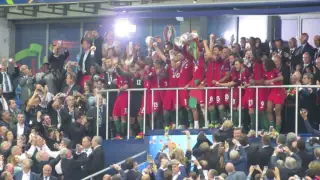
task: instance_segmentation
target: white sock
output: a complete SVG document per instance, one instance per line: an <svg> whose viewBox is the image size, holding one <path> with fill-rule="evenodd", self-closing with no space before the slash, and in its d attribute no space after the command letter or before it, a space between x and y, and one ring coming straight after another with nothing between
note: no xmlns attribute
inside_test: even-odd
<svg viewBox="0 0 320 180"><path fill-rule="evenodd" d="M199 121L194 121L194 129L199 129Z"/></svg>

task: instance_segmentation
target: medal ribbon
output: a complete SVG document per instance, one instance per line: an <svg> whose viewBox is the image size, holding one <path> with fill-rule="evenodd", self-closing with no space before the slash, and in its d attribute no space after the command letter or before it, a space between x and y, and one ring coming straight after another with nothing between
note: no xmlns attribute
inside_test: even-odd
<svg viewBox="0 0 320 180"><path fill-rule="evenodd" d="M198 60L197 50L197 46L196 42L191 42L191 43L189 47L189 51L192 51L194 59L193 64L194 62L195 67L197 67L199 63Z"/></svg>

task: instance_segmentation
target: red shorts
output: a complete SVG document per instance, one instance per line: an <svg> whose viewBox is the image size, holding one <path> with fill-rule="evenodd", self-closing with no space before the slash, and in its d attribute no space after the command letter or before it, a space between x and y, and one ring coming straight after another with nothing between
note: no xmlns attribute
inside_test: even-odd
<svg viewBox="0 0 320 180"><path fill-rule="evenodd" d="M230 100L229 90L227 89L217 89L216 92L216 97L215 102L216 100L216 105L228 105L231 103L229 102Z"/></svg>
<svg viewBox="0 0 320 180"><path fill-rule="evenodd" d="M176 110L176 91L169 91L169 90L165 92L165 94L163 102L163 109L166 110ZM187 107L188 105L188 92L185 90L180 90L178 93L178 99L179 107Z"/></svg>
<svg viewBox="0 0 320 180"><path fill-rule="evenodd" d="M204 90L190 90L189 95L191 97L197 99L197 104L204 104L205 96L204 98L205 94ZM193 80L190 85L190 87L197 87L197 86L194 81L196 80Z"/></svg>
<svg viewBox="0 0 320 180"><path fill-rule="evenodd" d="M215 89L209 89L211 90L207 90L207 105L210 106L215 105L216 91Z"/></svg>
<svg viewBox="0 0 320 180"><path fill-rule="evenodd" d="M255 89L249 88L244 90L246 91L245 92L242 99L242 104L243 108L250 108L250 109L255 107L255 99L256 95L255 94Z"/></svg>
<svg viewBox="0 0 320 180"><path fill-rule="evenodd" d="M280 105L284 104L286 96L286 92L284 88L274 88L270 90L270 93L268 97L268 101L274 102L272 103L274 104L282 104Z"/></svg>
<svg viewBox="0 0 320 180"><path fill-rule="evenodd" d="M141 115L145 113L148 114L152 114L152 112L156 112L160 111L161 99L161 94L163 94L156 91L154 91L153 107L153 111L152 108L152 95L151 91L147 91L146 94L146 106L145 108L144 101L144 96L142 96L141 106L139 112L140 116Z"/></svg>
<svg viewBox="0 0 320 180"><path fill-rule="evenodd" d="M232 104L232 108L238 108L239 106L239 88L234 88L233 91Z"/></svg>
<svg viewBox="0 0 320 180"><path fill-rule="evenodd" d="M118 96L114 104L113 112L113 116L120 117L125 116L127 115L128 103L128 94L129 93L125 92L124 93Z"/></svg>

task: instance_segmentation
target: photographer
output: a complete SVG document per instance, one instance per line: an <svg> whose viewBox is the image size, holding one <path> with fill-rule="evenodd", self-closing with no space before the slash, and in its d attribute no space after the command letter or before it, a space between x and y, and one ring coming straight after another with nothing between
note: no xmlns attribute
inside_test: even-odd
<svg viewBox="0 0 320 180"><path fill-rule="evenodd" d="M20 71L23 75L24 76L20 77L19 84L21 88L20 99L23 102L24 102L30 98L31 92L33 92L34 88L35 79L32 72L27 65L23 65L20 67ZM24 107L22 103L21 108L24 109Z"/></svg>
<svg viewBox="0 0 320 180"><path fill-rule="evenodd" d="M68 50L64 50L63 54L60 53L60 51L62 47L62 43L60 41L59 44L55 45L54 44L53 50L48 59L48 63L49 61L51 71L57 73L57 75L62 75L59 73L61 73L63 69L64 61L69 57L69 53Z"/></svg>

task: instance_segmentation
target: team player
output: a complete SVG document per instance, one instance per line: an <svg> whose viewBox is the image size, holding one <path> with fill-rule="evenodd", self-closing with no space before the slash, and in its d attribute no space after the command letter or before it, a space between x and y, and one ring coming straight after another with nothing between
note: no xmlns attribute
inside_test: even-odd
<svg viewBox="0 0 320 180"><path fill-rule="evenodd" d="M267 114L269 122L269 129L272 125L274 127L273 113L273 109L275 109L276 123L276 132L279 132L281 128L281 115L282 107L284 103L286 97L286 93L284 88L271 88L268 96L267 103ZM273 85L283 85L283 77L281 73L276 67L275 62L270 59L266 59L264 62L264 66L266 71L264 84L272 86ZM276 56L273 58L281 58L277 56Z"/></svg>
<svg viewBox="0 0 320 180"><path fill-rule="evenodd" d="M215 84L213 84L215 69L216 64L217 66L217 61L221 62L219 55L219 54L222 49L220 46L215 46L212 53L207 44L206 40L203 41L203 42L205 50L205 60L207 64L206 77L205 82L204 80L203 84L208 87L211 87ZM217 118L215 103L216 94L216 90L212 89L208 89L210 90L207 90L207 104L209 116L209 128L216 127L220 126L220 122Z"/></svg>
<svg viewBox="0 0 320 180"><path fill-rule="evenodd" d="M161 60L166 63L166 71L168 75L168 87L171 88L180 87L184 87L191 79L191 75L190 71L191 67L188 60L186 60L182 54L174 50L170 50L168 55L163 54L155 42L154 47ZM164 118L164 127L167 128L169 127L169 120L175 120L176 102L176 91L166 90L163 102ZM183 110L187 108L188 94L187 90L179 90L178 100L179 110L179 120L183 120ZM179 122L179 128L184 128L183 122ZM170 59L166 58L169 57Z"/></svg>
<svg viewBox="0 0 320 180"><path fill-rule="evenodd" d="M234 66L231 71L231 81L230 81L226 83L221 83L217 82L216 84L217 86L234 87L233 89L232 106L233 115L232 119L235 126L240 126L239 121L239 111L242 111L242 109L244 102L245 102L243 97L241 102L239 102L240 90L236 87L243 86L249 86L250 79L250 75L251 75L250 71L246 66L245 68L243 60L238 59L234 61ZM246 92L241 91L241 95L242 97ZM246 89L247 92L250 89Z"/></svg>
<svg viewBox="0 0 320 180"><path fill-rule="evenodd" d="M213 82L212 80L213 85L229 82L231 75L230 69L229 54L229 49L225 46L220 53L221 58L217 58L214 62L214 72ZM218 89L217 91L216 89L216 104L218 107L219 113L219 117L220 123L226 116L226 114L225 107L229 105L230 103L229 94L229 90L222 89Z"/></svg>
<svg viewBox="0 0 320 180"><path fill-rule="evenodd" d="M195 88L203 88L203 84L201 83L204 79L205 74L204 59L203 54L200 54L200 50L201 50L198 46L197 40L195 40L188 45L187 48L189 48L189 52L186 53L190 55L193 57L193 73L192 80L184 87L186 88L190 87ZM200 104L201 109L204 115L204 106L205 108L204 101L204 91L199 89L200 90L190 90L189 95L189 99L188 104L189 108L191 108L193 116L193 121L189 122L189 128L199 129L199 113L197 109L197 105Z"/></svg>
<svg viewBox="0 0 320 180"><path fill-rule="evenodd" d="M130 97L130 122L133 127L132 128L134 131L136 135L143 131L144 126L143 121L138 121L138 126L134 126L137 118L139 113L139 109L142 101L143 91L132 91ZM131 68L130 69L130 70L132 74L130 77L131 79L131 87L137 89L143 88L143 81L142 77L143 73L143 69L141 69L139 65L135 64L135 66Z"/></svg>
<svg viewBox="0 0 320 180"><path fill-rule="evenodd" d="M251 130L255 130L256 128L256 117L255 113L258 113L258 119L260 120L262 129L267 129L268 127L268 122L265 109L266 111L267 98L268 90L264 88L258 89L258 93L255 89L250 88L246 90L245 98L244 99L245 103L245 108L248 108L251 124ZM252 59L252 66L250 67L252 72L252 75L250 79L250 85L256 86L263 85L264 85L265 70L263 66L262 60L259 58L254 58L256 59ZM258 112L255 112L256 94L257 92L258 94Z"/></svg>
<svg viewBox="0 0 320 180"><path fill-rule="evenodd" d="M126 120L128 104L128 92L126 91L129 87L128 77L121 75L117 72L116 80L117 82L118 91L118 95L114 105L113 113L113 117L116 129L116 135L115 139L121 139L125 136L127 124L126 126Z"/></svg>

